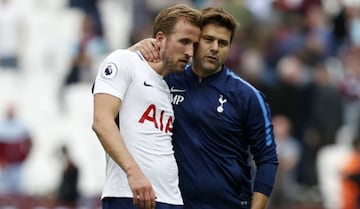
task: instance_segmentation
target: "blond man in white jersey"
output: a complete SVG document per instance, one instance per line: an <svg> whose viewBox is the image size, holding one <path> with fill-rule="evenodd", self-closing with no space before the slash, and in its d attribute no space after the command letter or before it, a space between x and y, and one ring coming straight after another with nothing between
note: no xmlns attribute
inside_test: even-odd
<svg viewBox="0 0 360 209"><path fill-rule="evenodd" d="M193 55L194 47L198 42L200 33L201 17L200 12L184 5L177 5L161 11L155 19L153 30L153 36L158 43L160 54L160 63L148 63L139 53L126 50L118 50L111 53L101 64L94 86L94 110L93 129L97 135L107 155L106 160L106 179L102 195L103 209L113 209L117 208L126 209L138 208L145 209L177 209L182 208L183 203L178 185L178 170L174 156L171 142L172 124L175 118L170 100L170 94L167 84L162 78L170 72L183 72L185 66ZM114 121L118 114L120 120Z"/></svg>

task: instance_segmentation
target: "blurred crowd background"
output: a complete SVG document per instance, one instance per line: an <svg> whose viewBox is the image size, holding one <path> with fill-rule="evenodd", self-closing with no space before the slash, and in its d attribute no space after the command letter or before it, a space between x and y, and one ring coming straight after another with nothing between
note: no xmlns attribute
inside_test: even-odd
<svg viewBox="0 0 360 209"><path fill-rule="evenodd" d="M344 203L350 203L352 199L360 200L359 190L360 162L359 134L360 126L360 0L58 0L0 0L0 208L22 209L33 208L100 208L100 198L105 172L105 157L102 147L91 129L92 117L92 100L91 87L100 61L111 51L129 46L144 38L150 37L153 17L162 9L180 2L198 8L213 6L223 7L237 18L242 26L234 39L227 63L229 67L264 93L272 110L275 137L277 141L280 166L269 209L345 209ZM347 209L356 209L359 205Z"/></svg>

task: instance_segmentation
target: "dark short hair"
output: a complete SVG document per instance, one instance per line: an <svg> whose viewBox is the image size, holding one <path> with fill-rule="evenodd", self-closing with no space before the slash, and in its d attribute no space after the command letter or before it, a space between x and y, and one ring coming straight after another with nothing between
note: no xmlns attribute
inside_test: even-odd
<svg viewBox="0 0 360 209"><path fill-rule="evenodd" d="M222 8L216 7L208 7L201 10L202 20L202 27L206 26L208 24L213 24L224 27L231 31L231 36L230 40L231 42L233 38L240 25L236 18L228 12L226 11Z"/></svg>

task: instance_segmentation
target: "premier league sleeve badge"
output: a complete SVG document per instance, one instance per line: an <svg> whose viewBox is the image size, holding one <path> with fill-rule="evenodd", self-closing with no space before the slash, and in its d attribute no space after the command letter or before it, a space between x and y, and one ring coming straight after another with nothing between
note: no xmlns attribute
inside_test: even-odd
<svg viewBox="0 0 360 209"><path fill-rule="evenodd" d="M105 79L110 79L114 77L117 73L117 68L115 64L113 63L109 63L105 65L105 68L104 66L101 73L101 77L103 77Z"/></svg>

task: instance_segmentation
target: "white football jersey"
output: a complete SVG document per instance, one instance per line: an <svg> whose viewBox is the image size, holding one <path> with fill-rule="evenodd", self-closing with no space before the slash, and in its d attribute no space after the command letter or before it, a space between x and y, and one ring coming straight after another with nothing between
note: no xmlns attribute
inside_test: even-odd
<svg viewBox="0 0 360 209"><path fill-rule="evenodd" d="M129 151L144 173L151 182L156 196L156 201L170 204L179 205L183 204L180 192L178 186L178 168L175 159L171 141L172 131L172 126L174 119L174 114L170 100L170 94L168 86L161 76L153 69L150 66L139 53L128 51L130 50L116 50L107 57L101 65L94 86L94 94L101 93L105 93L119 98L122 102L119 112L119 125L123 139ZM122 169L108 154L107 156L106 179L103 192L101 197L133 197L125 172Z"/></svg>

